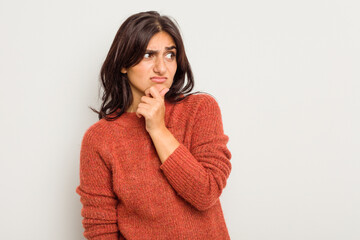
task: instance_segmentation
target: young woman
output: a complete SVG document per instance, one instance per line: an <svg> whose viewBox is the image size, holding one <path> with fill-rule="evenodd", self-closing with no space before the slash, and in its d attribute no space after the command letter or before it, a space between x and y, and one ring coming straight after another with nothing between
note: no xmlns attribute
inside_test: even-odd
<svg viewBox="0 0 360 240"><path fill-rule="evenodd" d="M219 199L231 171L231 154L226 145L229 139L224 133L219 105L211 95L203 93L184 95L191 91L194 85L193 77L179 30L171 19L151 11L132 15L123 23L117 33L101 70L101 78L104 89L103 102L100 111L93 110L99 114L99 121L88 128L83 137L80 156L80 184L75 191L81 196L84 236L88 239L225 239L230 239Z"/></svg>

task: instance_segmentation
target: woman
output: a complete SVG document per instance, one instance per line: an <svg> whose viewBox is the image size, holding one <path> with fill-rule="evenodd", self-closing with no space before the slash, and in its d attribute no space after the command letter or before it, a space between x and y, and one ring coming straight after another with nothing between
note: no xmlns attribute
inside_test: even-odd
<svg viewBox="0 0 360 240"><path fill-rule="evenodd" d="M103 102L99 113L99 121L91 126L83 136L80 158L80 184L75 191L81 196L84 236L89 239L230 239L219 199L231 171L231 154L227 147L228 136L224 134L220 109L215 99L209 94L184 94L190 92L194 85L192 72L186 56L180 32L172 20L153 11L132 15L123 23L117 33L101 70L101 78L104 89ZM186 76L188 83L184 86Z"/></svg>

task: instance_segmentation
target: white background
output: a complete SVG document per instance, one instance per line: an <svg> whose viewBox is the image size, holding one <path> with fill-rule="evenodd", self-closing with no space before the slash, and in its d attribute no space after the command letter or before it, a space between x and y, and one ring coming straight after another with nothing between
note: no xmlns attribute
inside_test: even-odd
<svg viewBox="0 0 360 240"><path fill-rule="evenodd" d="M312 240L327 239L351 240L360 239L360 111L360 9L358 1L341 0L269 1L264 0L244 1L112 1L66 0L60 1L36 0L30 1L0 0L0 88L1 106L0 225L0 239L69 240L82 239L81 208L80 197L74 192L79 183L79 153L82 137L86 129L99 119L87 106L98 107L99 71L120 24L130 15L144 10L155 10L175 18L180 25L189 59L195 75L196 90L208 92L217 99L222 111L224 128L230 139L228 146L232 153L232 171L221 200L228 228L232 239L249 240Z"/></svg>

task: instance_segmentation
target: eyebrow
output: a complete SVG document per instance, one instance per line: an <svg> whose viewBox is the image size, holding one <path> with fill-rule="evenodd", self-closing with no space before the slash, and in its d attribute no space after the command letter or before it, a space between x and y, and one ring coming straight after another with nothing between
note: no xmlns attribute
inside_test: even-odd
<svg viewBox="0 0 360 240"><path fill-rule="evenodd" d="M159 52L158 50L146 50L146 54L147 53L155 54ZM168 50L176 49L174 50L178 49L174 46L169 46L171 47L165 47L165 50L170 51Z"/></svg>
<svg viewBox="0 0 360 240"><path fill-rule="evenodd" d="M174 46L169 46L171 47L165 47L166 50L169 50L176 49L174 50L178 49Z"/></svg>

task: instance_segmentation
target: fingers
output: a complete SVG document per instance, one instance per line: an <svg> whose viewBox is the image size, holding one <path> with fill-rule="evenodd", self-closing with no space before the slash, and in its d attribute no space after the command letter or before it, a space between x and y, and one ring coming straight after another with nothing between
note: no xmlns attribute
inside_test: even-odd
<svg viewBox="0 0 360 240"><path fill-rule="evenodd" d="M149 106L147 104L143 103L139 103L138 106L136 113L137 117L140 118L142 117L140 116L146 116L144 115L146 112L146 110L149 110Z"/></svg>
<svg viewBox="0 0 360 240"><path fill-rule="evenodd" d="M150 91L151 96L156 99L159 98L161 98L161 96L159 92L160 91L154 88L156 87L150 87L149 91Z"/></svg>
<svg viewBox="0 0 360 240"><path fill-rule="evenodd" d="M150 95L150 97L146 96L142 96L140 99L140 102L151 104L154 100Z"/></svg>
<svg viewBox="0 0 360 240"><path fill-rule="evenodd" d="M154 89L154 94L157 96L154 98L161 98L163 99L165 95L169 90L169 89L165 87L160 90L158 89ZM150 93L152 92L150 89Z"/></svg>
<svg viewBox="0 0 360 240"><path fill-rule="evenodd" d="M163 104L165 95L169 90L169 88L160 85L156 85L149 88L148 88L144 91L145 95L141 97L140 101L141 101L138 105L138 107L136 113L137 117L141 118L143 115L145 119L150 109L148 108L151 106L159 105L160 101L162 105Z"/></svg>
<svg viewBox="0 0 360 240"><path fill-rule="evenodd" d="M160 85L154 85L156 86L151 86L151 87L145 90L145 95L149 97L158 98L164 98L165 95L169 90L170 89Z"/></svg>

